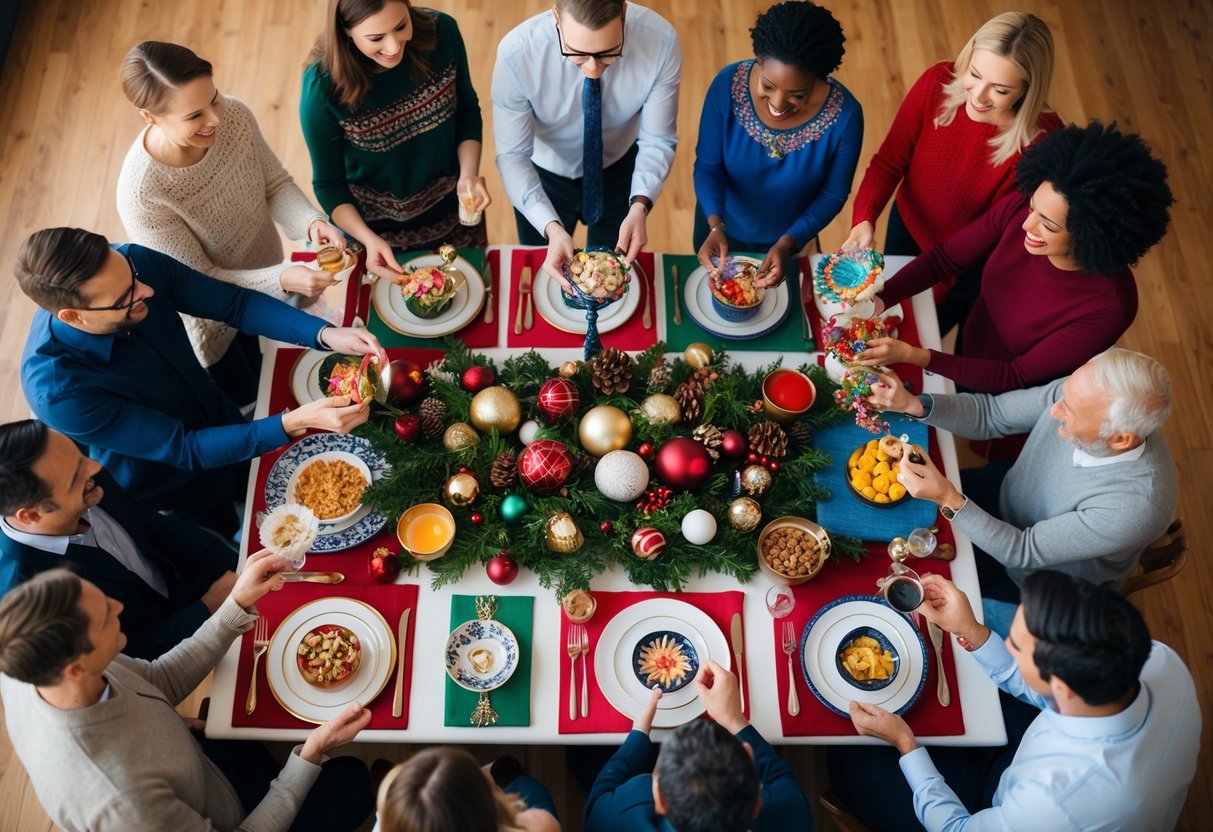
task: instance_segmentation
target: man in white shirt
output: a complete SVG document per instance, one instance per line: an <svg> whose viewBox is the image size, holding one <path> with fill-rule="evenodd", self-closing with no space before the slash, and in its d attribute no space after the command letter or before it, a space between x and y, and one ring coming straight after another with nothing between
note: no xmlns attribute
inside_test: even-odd
<svg viewBox="0 0 1213 832"><path fill-rule="evenodd" d="M966 596L952 582L935 575L923 576L926 598L919 612L955 636L1003 691L1042 710L1025 732L1009 765L989 767L984 759L1000 749L921 749L904 720L876 706L850 702L850 714L858 733L884 739L900 753L899 766L912 793L912 805L895 781L884 749L850 749L830 751L831 782L853 810L877 829L911 829L915 818L929 830L1169 830L1174 827L1195 772L1200 740L1201 716L1191 675L1173 649L1152 640L1139 611L1113 591L1056 571L1046 570L1029 575L1022 584L1022 599L1005 644L977 621ZM879 800L869 800L873 783L880 783Z"/></svg>
<svg viewBox="0 0 1213 832"><path fill-rule="evenodd" d="M554 7L521 23L499 43L492 87L494 127L498 166L515 213L520 241L527 245L549 244L544 269L563 283L562 268L573 253L572 233L578 220L588 227L588 245L619 248L630 263L647 243L646 219L670 171L677 142L676 122L682 54L675 29L650 9L620 0L555 0Z"/></svg>

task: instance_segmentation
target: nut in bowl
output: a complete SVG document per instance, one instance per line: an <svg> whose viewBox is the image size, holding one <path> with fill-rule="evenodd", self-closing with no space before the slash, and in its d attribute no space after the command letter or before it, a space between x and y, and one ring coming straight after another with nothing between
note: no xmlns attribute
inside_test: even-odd
<svg viewBox="0 0 1213 832"><path fill-rule="evenodd" d="M845 475L849 490L864 504L878 508L889 508L905 500L909 493L898 480L903 444L895 437L888 435L879 439L872 439L855 449L849 458Z"/></svg>
<svg viewBox="0 0 1213 832"><path fill-rule="evenodd" d="M885 634L870 626L861 626L850 631L841 639L835 652L837 669L844 680L858 689L872 691L887 687L894 681L900 668L900 657L896 649Z"/></svg>
<svg viewBox="0 0 1213 832"><path fill-rule="evenodd" d="M708 279L714 311L724 320L732 322L741 322L753 316L761 305L765 290L756 285L759 264L747 258L727 257L721 267L718 275L709 275Z"/></svg>
<svg viewBox="0 0 1213 832"><path fill-rule="evenodd" d="M790 515L773 520L765 526L758 539L758 562L761 570L775 582L787 585L799 585L811 580L820 572L831 551L831 540L822 527L806 518Z"/></svg>
<svg viewBox="0 0 1213 832"><path fill-rule="evenodd" d="M305 681L316 687L328 689L339 687L350 680L359 669L361 658L361 647L357 636L346 628L333 624L323 624L309 631L302 639L296 649L296 659L298 668Z"/></svg>
<svg viewBox="0 0 1213 832"><path fill-rule="evenodd" d="M621 298L627 290L630 279L630 265L621 256L610 250L579 249L565 265L564 276L574 288L574 294L561 292L565 304L572 308L584 309L587 303L607 304Z"/></svg>

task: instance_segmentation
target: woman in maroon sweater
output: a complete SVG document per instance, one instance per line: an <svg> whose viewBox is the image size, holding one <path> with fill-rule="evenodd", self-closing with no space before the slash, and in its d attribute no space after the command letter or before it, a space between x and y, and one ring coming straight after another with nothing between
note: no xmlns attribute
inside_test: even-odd
<svg viewBox="0 0 1213 832"><path fill-rule="evenodd" d="M1133 321L1137 308L1137 293L1130 267L1165 234L1172 197L1166 182L1166 170L1140 138L1094 122L1085 127L1071 125L1028 148L1018 166L1019 194L1012 194L949 239L922 254L890 279L879 297L887 307L928 288L948 276L982 264L980 292L958 342L956 355L918 348L892 338L872 339L860 363L870 366L907 363L926 368L974 391L996 392L1024 388L1062 377L1114 344Z"/></svg>

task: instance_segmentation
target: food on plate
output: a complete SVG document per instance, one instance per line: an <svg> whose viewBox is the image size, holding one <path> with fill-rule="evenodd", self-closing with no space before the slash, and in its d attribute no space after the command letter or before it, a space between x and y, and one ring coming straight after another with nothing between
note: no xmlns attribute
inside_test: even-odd
<svg viewBox="0 0 1213 832"><path fill-rule="evenodd" d="M842 666L852 678L858 681L883 681L888 679L894 674L894 661L891 653L883 649L877 640L869 636L858 636L845 647L840 656Z"/></svg>
<svg viewBox="0 0 1213 832"><path fill-rule="evenodd" d="M871 502L879 504L894 504L904 499L908 492L898 480L900 469L900 457L904 451L900 440L890 435L879 440L873 439L856 449L848 460L847 475L850 485L854 491ZM896 457L889 452L895 443L898 451Z"/></svg>
<svg viewBox="0 0 1213 832"><path fill-rule="evenodd" d="M615 299L623 294L629 279L630 266L620 257L613 253L593 251L578 250L566 265L566 276L583 293L590 298L602 300Z"/></svg>
<svg viewBox="0 0 1213 832"><path fill-rule="evenodd" d="M332 273L337 273L343 270L345 266L345 254L334 246L327 246L320 249L316 252L316 263L322 270Z"/></svg>
<svg viewBox="0 0 1213 832"><path fill-rule="evenodd" d="M375 401L382 402L386 400L386 390L378 370L378 360L369 354L361 357L339 355L331 356L321 362L319 370L322 388L329 397L344 396L349 397L354 404Z"/></svg>
<svg viewBox="0 0 1213 832"><path fill-rule="evenodd" d="M751 261L728 257L718 275L714 275L709 278L709 286L714 297L723 303L742 308L752 307L762 301L762 291L756 284L759 268Z"/></svg>
<svg viewBox="0 0 1213 832"><path fill-rule="evenodd" d="M333 624L322 624L308 632L299 643L296 656L298 667L305 680L314 686L325 688L337 686L349 679L357 670L360 664L361 649L357 636L346 628Z"/></svg>
<svg viewBox="0 0 1213 832"><path fill-rule="evenodd" d="M297 559L311 548L319 529L319 522L314 512L308 507L294 503L287 503L272 510L261 523L259 533L261 544L275 554L293 561Z"/></svg>
<svg viewBox="0 0 1213 832"><path fill-rule="evenodd" d="M421 266L405 274L400 280L400 287L407 309L420 318L433 318L445 311L458 290L459 281L454 271L432 266Z"/></svg>
<svg viewBox="0 0 1213 832"><path fill-rule="evenodd" d="M364 474L355 466L342 460L328 460L318 459L302 468L296 485L294 497L297 502L311 509L320 520L328 520L350 514L357 509L368 484Z"/></svg>
<svg viewBox="0 0 1213 832"><path fill-rule="evenodd" d="M575 623L583 623L592 617L596 609L596 601L591 594L584 590L572 590L563 598L562 605L564 611L569 620Z"/></svg>
<svg viewBox="0 0 1213 832"><path fill-rule="evenodd" d="M823 555L819 542L815 536L801 529L789 526L772 529L763 540L760 554L769 567L780 574L793 578L806 576L815 572Z"/></svg>
<svg viewBox="0 0 1213 832"><path fill-rule="evenodd" d="M655 682L667 690L676 684L684 681L692 666L690 658L685 652L683 643L672 635L667 633L643 646L637 660L638 674L646 676L645 684L650 685Z"/></svg>

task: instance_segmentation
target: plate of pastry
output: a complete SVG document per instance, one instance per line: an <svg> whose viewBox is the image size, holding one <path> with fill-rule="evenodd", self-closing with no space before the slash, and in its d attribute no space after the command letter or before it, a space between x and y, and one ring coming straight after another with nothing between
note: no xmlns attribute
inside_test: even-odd
<svg viewBox="0 0 1213 832"><path fill-rule="evenodd" d="M451 297L442 299L439 312L432 314L417 304L414 294L407 298L402 290L408 281L410 273L438 269L444 265L443 257L434 253L411 258L402 264L406 274L396 280L377 279L372 290L372 304L385 325L402 335L425 338L441 337L458 331L473 321L485 303L486 292L482 274L464 257L454 257L453 264L460 278Z"/></svg>

